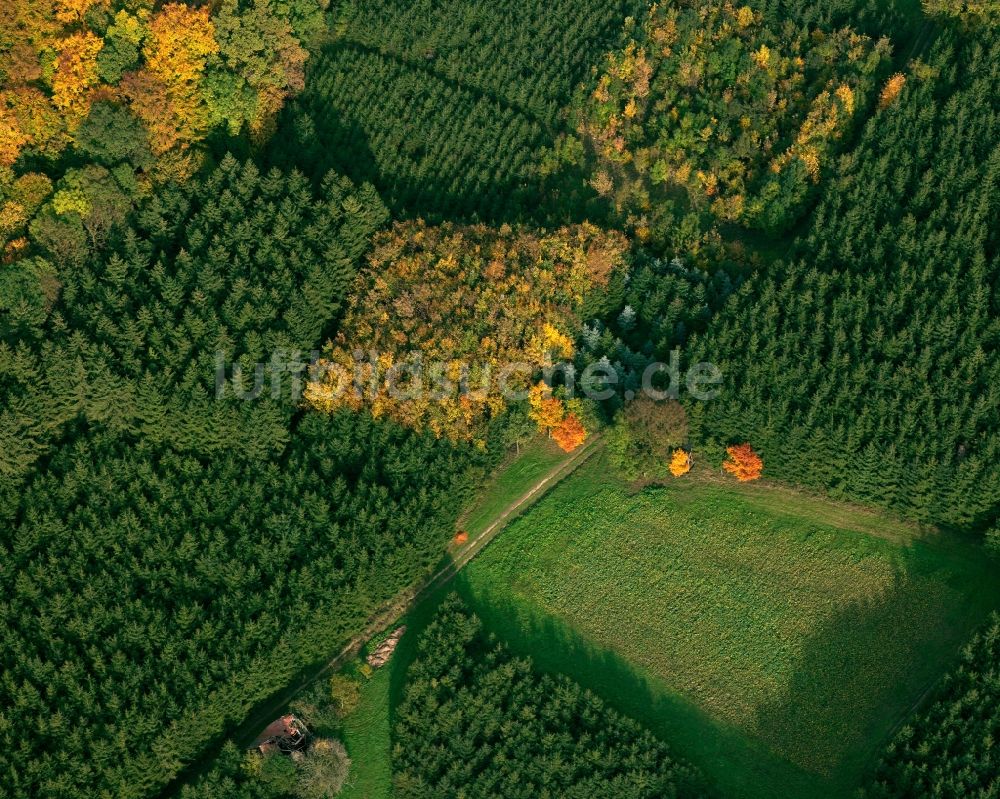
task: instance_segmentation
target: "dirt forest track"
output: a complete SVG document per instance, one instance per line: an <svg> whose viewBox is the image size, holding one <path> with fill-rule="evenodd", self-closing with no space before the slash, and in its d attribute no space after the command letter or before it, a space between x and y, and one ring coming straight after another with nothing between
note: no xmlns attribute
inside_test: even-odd
<svg viewBox="0 0 1000 799"><path fill-rule="evenodd" d="M527 491L508 504L494 517L492 522L460 548L450 550L446 562L427 578L403 592L373 616L362 631L351 639L332 659L314 669L279 694L261 705L237 727L225 737L241 746L249 746L261 729L274 720L297 694L314 683L332 674L358 655L365 643L423 601L435 590L448 583L502 531L508 522L539 500L550 490L575 471L603 448L605 440L599 435L593 437L575 453L552 468ZM178 796L182 787L211 763L222 741L211 747L199 761L183 771L158 795L164 799Z"/></svg>

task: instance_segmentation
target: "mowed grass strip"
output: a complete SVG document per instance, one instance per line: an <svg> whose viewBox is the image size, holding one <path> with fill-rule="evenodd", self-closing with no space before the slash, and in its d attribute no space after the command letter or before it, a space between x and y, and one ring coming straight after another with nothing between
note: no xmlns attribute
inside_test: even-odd
<svg viewBox="0 0 1000 799"><path fill-rule="evenodd" d="M520 499L560 464L569 460L569 456L560 450L552 440L540 436L529 441L518 454L510 456L497 470L476 500L459 519L459 526L467 531L473 537L483 532L513 503Z"/></svg>
<svg viewBox="0 0 1000 799"><path fill-rule="evenodd" d="M388 799L392 796L391 735L393 696L402 692L406 668L413 657L419 632L433 617L435 607L450 588L444 586L435 590L394 625L407 624L408 630L390 663L367 679L359 674L360 659L346 670L361 682L361 697L358 710L345 720L343 732L345 745L352 762L348 779L339 799ZM561 451L551 440L539 436L529 441L517 454L513 454L500 465L474 501L459 520L460 526L474 537L491 525L501 513L546 477L551 471L572 457Z"/></svg>
<svg viewBox="0 0 1000 799"><path fill-rule="evenodd" d="M340 799L390 799L392 792L390 715L389 709L391 672L388 667L378 671L369 679L359 677L362 684L360 704L357 711L346 719L343 732L344 742L351 760L351 766L347 782L339 795Z"/></svg>
<svg viewBox="0 0 1000 799"><path fill-rule="evenodd" d="M598 457L519 519L467 569L468 589L509 614L550 615L595 646L627 660L660 691L694 707L684 725L665 725L681 752L711 772L731 796L841 795L857 783L872 751L956 653L966 635L1000 599L995 579L974 548L885 519L885 537L869 534L880 528L870 512L765 486L744 487L694 479L632 493ZM734 730L751 747L770 754L788 765L788 772L744 773L747 754L727 753ZM543 658L548 665L578 671L577 663L559 664L550 651Z"/></svg>

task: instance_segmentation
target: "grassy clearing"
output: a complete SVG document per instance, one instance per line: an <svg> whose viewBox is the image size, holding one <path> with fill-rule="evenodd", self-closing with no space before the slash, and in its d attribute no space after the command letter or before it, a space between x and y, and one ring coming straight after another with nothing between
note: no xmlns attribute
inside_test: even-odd
<svg viewBox="0 0 1000 799"><path fill-rule="evenodd" d="M721 471L696 470L692 473L692 479L700 479L714 485L720 498L726 493L766 514L783 517L791 521L795 519L807 524L821 524L834 528L881 538L902 545L907 545L924 534L920 527L914 523L890 517L866 507L839 501L820 495L809 495L798 489L765 482L750 483L742 486L734 486L728 476L720 477Z"/></svg>
<svg viewBox="0 0 1000 799"><path fill-rule="evenodd" d="M537 438L524 447L518 455L513 455L501 466L475 502L462 516L458 525L474 537L484 531L510 505L526 493L560 463L568 460L568 456L564 453L549 439Z"/></svg>
<svg viewBox="0 0 1000 799"><path fill-rule="evenodd" d="M465 589L488 624L545 668L565 672L654 729L715 779L727 797L845 796L851 792L880 742L957 652L960 642L1000 599L996 581L974 549L875 516L864 510L767 486L742 487L705 480L687 480L634 493L611 477L603 458L595 458L515 522L464 573Z"/></svg>
<svg viewBox="0 0 1000 799"><path fill-rule="evenodd" d="M370 679L358 678L363 682L360 706L357 711L346 719L343 732L344 742L351 760L351 769L347 783L339 795L341 799L390 799L392 792L390 722L389 706L391 669L385 668L374 673Z"/></svg>

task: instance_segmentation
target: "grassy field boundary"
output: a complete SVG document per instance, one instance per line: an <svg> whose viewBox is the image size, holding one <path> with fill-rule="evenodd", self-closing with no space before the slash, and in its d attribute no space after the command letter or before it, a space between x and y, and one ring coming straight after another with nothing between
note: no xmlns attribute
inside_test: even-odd
<svg viewBox="0 0 1000 799"><path fill-rule="evenodd" d="M833 526L852 530L900 544L933 537L941 532L935 527L899 517L889 511L831 496L824 492L774 481L766 478L734 486L732 478L720 468L697 463L685 480L724 488L753 503L763 510L773 510L781 504L783 514L797 515L796 504L807 499L810 509L810 521L822 521ZM636 483L635 490L652 487L669 485L669 481L659 481ZM823 514L816 514L822 508Z"/></svg>
<svg viewBox="0 0 1000 799"><path fill-rule="evenodd" d="M556 486L600 451L604 443L595 438L587 446L568 456L558 450L551 441L539 439L506 459L492 474L477 497L459 517L458 529L467 529L471 540L462 547L451 547L449 568L440 571L387 628L406 623L408 629L390 663L366 679L361 677L361 706L344 721L343 740L352 760L351 771L342 793L343 799L389 799L391 795L391 718L404 686L407 667L415 655L415 644L420 632L433 617L437 605L451 589L453 578L460 580L460 571L503 531L506 525L525 512ZM351 655L340 664L350 671L356 662Z"/></svg>
<svg viewBox="0 0 1000 799"><path fill-rule="evenodd" d="M537 502L550 490L603 449L604 441L600 436L594 436L582 447L553 469L516 500L505 507L484 530L472 535L468 543L453 553L451 566L443 568L435 578L425 587L424 592L429 591L446 582L489 544L504 528L509 522L520 515Z"/></svg>

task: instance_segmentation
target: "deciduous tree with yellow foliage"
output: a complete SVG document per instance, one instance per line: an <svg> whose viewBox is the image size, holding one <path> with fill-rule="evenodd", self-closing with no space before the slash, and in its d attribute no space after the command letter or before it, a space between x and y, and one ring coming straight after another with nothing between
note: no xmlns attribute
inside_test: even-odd
<svg viewBox="0 0 1000 799"><path fill-rule="evenodd" d="M142 51L146 69L128 75L123 82L123 92L136 114L147 125L154 154L160 155L175 147L185 147L202 138L208 129L209 117L208 98L203 90L202 83L208 64L208 58L220 52L215 37L215 27L206 8L194 8L176 3L166 4L151 20Z"/></svg>
<svg viewBox="0 0 1000 799"><path fill-rule="evenodd" d="M562 423L566 415L566 409L562 400L552 396L552 390L546 383L540 381L529 390L528 399L528 415L536 424L539 430L551 435L553 429Z"/></svg>
<svg viewBox="0 0 1000 799"><path fill-rule="evenodd" d="M97 56L103 46L103 40L89 32L74 33L59 41L52 79L52 101L58 110L65 114L67 127L74 129L89 111L93 88L99 83Z"/></svg>
<svg viewBox="0 0 1000 799"><path fill-rule="evenodd" d="M879 101L879 108L884 109L895 103L906 84L906 76L902 73L896 73L889 78L884 86L880 94Z"/></svg>

